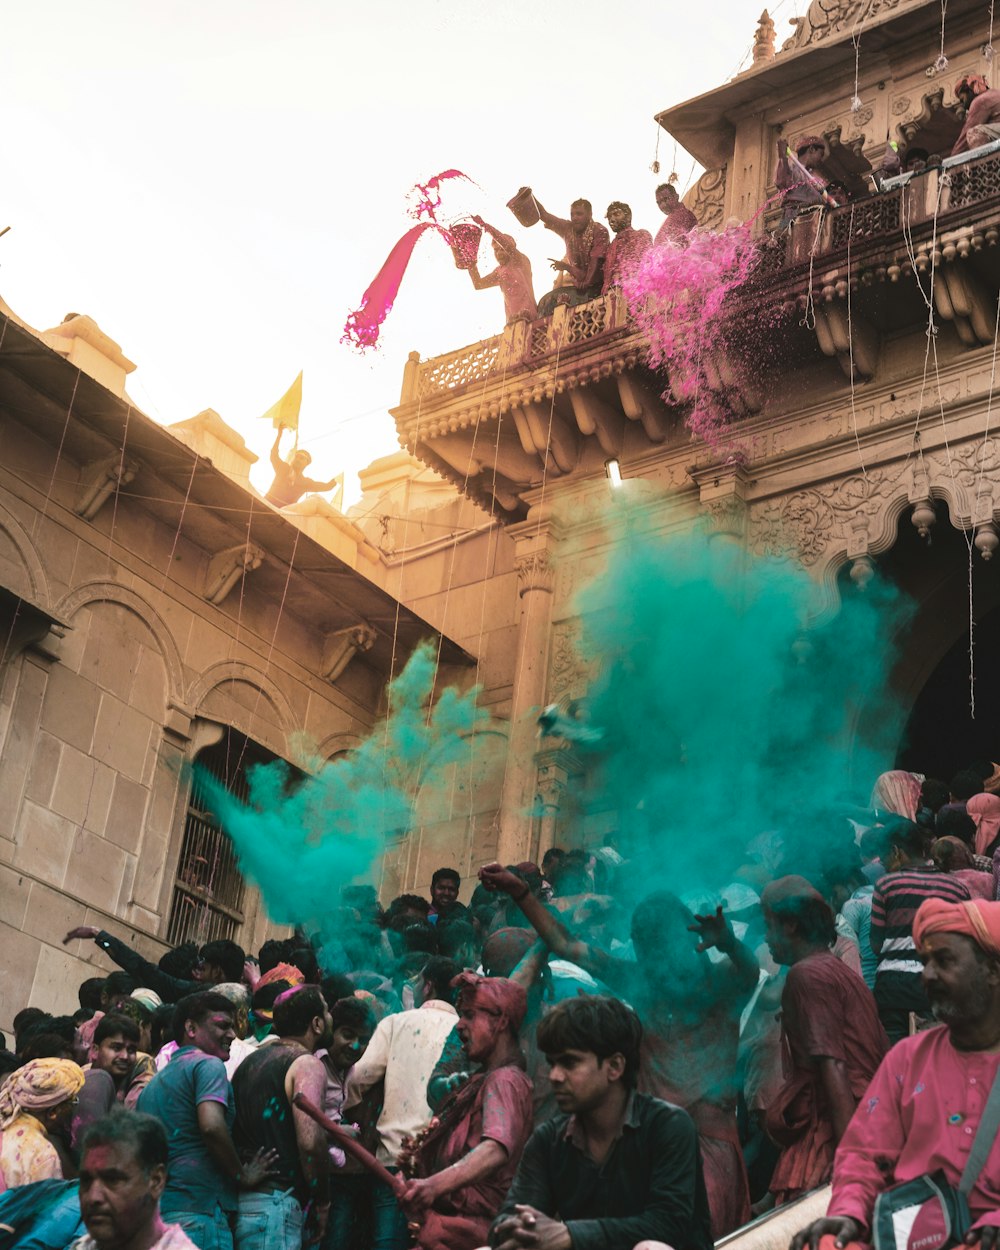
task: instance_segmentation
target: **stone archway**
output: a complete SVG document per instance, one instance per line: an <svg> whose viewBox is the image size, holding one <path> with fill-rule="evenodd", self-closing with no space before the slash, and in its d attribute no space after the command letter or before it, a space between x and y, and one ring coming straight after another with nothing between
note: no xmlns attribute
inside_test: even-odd
<svg viewBox="0 0 1000 1250"><path fill-rule="evenodd" d="M965 764L1000 751L1000 654L995 641L1000 624L1000 561L984 561L974 548L971 564L975 649L977 719L970 718L969 633L969 532L956 527L945 500L937 500L928 536L922 538L913 523L911 508L898 515L893 543L878 559L878 572L912 602L912 616L896 640L898 652L889 680L899 713L898 723L886 727L887 768L896 766L947 778ZM849 583L847 570L842 568L839 579L841 594L858 593ZM865 720L865 708L861 709L858 723Z"/></svg>

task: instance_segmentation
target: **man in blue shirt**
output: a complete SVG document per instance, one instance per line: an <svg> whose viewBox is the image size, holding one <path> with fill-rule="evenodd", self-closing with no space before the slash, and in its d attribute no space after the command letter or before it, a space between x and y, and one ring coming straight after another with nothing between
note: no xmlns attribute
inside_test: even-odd
<svg viewBox="0 0 1000 1250"><path fill-rule="evenodd" d="M226 997L209 991L184 997L176 1006L173 1022L174 1038L179 1047L168 1063L150 1082L138 1099L138 1109L159 1119L167 1129L169 1152L169 1178L160 1203L165 1220L178 1224L200 1250L233 1250L231 1223L236 1213L238 1188L252 1188L270 1173L272 1159L261 1154L243 1166L230 1136L235 1116L233 1093L224 1067L235 1035L233 1004Z"/></svg>

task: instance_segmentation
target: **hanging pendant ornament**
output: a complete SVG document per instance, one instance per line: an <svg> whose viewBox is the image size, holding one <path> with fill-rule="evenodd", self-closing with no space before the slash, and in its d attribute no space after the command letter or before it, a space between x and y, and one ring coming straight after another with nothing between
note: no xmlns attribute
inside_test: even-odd
<svg viewBox="0 0 1000 1250"><path fill-rule="evenodd" d="M984 45L981 51L983 57L988 63L992 63L994 56L994 49L991 43Z"/></svg>
<svg viewBox="0 0 1000 1250"><path fill-rule="evenodd" d="M942 52L934 62L934 68L937 73L941 73L948 69L949 63L947 56Z"/></svg>
<svg viewBox="0 0 1000 1250"><path fill-rule="evenodd" d="M850 105L850 110L852 113L856 113L860 111L862 107L862 101L859 95L854 95L851 100Z"/></svg>

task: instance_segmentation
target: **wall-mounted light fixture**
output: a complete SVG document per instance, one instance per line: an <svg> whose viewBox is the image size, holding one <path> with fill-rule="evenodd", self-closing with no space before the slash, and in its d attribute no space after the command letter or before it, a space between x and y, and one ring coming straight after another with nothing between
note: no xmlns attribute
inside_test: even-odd
<svg viewBox="0 0 1000 1250"><path fill-rule="evenodd" d="M622 485L623 479L619 459L612 458L605 461L605 466L607 477L613 488L617 488Z"/></svg>

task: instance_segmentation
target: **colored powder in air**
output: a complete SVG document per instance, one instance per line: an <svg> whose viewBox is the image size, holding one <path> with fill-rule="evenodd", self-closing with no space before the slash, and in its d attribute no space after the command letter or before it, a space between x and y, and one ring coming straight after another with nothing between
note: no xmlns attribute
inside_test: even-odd
<svg viewBox="0 0 1000 1250"><path fill-rule="evenodd" d="M876 577L862 594L846 581L841 609L823 624L802 632L819 605L819 589L800 564L751 555L733 541L697 530L667 537L651 533L648 498L641 507L630 501L617 503L611 523L620 541L603 572L579 593L574 608L582 615L578 653L592 679L585 703L588 725L601 732L599 745L588 752L589 776L582 809L605 824L617 820L624 852L639 871L632 901L656 888L718 891L756 852L747 850L759 835L772 834L772 848L784 844L786 870L807 874L852 843L851 827L843 817L848 794L863 807L875 776L890 764L902 727L901 706L887 684L899 636L910 616L910 603Z"/></svg>
<svg viewBox="0 0 1000 1250"><path fill-rule="evenodd" d="M478 687L462 692L450 687L441 690L431 706L436 670L436 647L425 641L415 651L401 674L388 687L388 716L350 755L317 765L303 780L296 780L284 760L249 769L249 802L240 802L209 773L196 767L214 812L234 843L243 873L259 887L272 922L294 924L319 933L322 941L335 944L341 935L326 930L330 915L338 907L341 888L370 871L384 851L386 837L410 830L413 820L413 800L419 785L423 819L435 818L430 797L439 785L444 811L448 788L442 779L448 766L469 756L469 736L489 715L476 706ZM327 960L327 971L338 970Z"/></svg>
<svg viewBox="0 0 1000 1250"><path fill-rule="evenodd" d="M720 232L695 230L687 238L687 245L664 244L648 249L631 275L624 280L623 290L632 317L649 343L649 364L668 373L670 383L664 399L692 405L685 421L693 434L719 449L736 413L723 388L709 384L718 371L717 358L724 352L727 368L743 369L743 350L728 342L723 314L726 299L744 284L757 263L758 253L749 222Z"/></svg>

